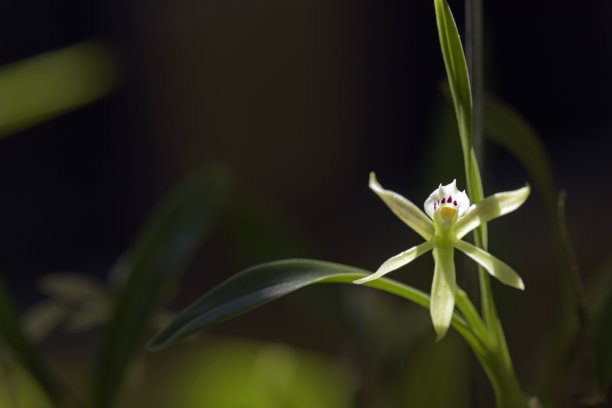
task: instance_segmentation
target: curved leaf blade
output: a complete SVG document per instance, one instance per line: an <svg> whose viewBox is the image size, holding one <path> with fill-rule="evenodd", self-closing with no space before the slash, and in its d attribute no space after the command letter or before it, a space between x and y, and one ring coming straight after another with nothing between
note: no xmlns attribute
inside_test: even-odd
<svg viewBox="0 0 612 408"><path fill-rule="evenodd" d="M291 259L262 264L248 269L230 278L204 295L178 315L172 323L156 335L148 344L148 348L153 351L163 349L178 340L206 327L246 312L309 285L321 283L344 283L351 284L355 280L370 275L369 271L345 265L314 260L300 259ZM382 278L362 285L387 291L410 300L424 307L429 308L429 296L421 291L386 278ZM471 334L464 320L455 313L453 323L464 336Z"/></svg>

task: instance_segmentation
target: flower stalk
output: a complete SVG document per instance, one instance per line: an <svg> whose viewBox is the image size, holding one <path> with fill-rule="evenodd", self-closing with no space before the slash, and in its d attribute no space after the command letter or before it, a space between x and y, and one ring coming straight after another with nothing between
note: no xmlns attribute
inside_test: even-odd
<svg viewBox="0 0 612 408"><path fill-rule="evenodd" d="M480 123L473 124L473 120L482 121L482 115L473 116L472 94L465 56L453 16L446 0L434 0L435 10L441 48L456 115L462 147L468 193L475 203L479 203L484 197L482 182L472 139L474 128L481 129ZM526 407L527 403L514 372L502 326L497 313L491 289L489 276L479 264L479 277L482 312L485 326L493 340L494 352L487 359L479 358L494 388L498 407ZM487 251L487 236L486 221L473 231L476 248ZM473 75L482 75L482 70L478 69ZM478 84L482 90L482 80Z"/></svg>

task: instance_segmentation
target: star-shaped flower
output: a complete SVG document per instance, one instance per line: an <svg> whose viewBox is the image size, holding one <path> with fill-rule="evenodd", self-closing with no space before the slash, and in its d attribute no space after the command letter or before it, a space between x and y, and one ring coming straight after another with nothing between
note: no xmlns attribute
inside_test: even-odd
<svg viewBox="0 0 612 408"><path fill-rule="evenodd" d="M444 186L440 185L428 198L424 204L426 214L411 202L397 193L384 189L378 182L374 173L371 173L369 186L389 207L400 219L424 238L426 242L411 248L385 261L376 272L354 282L361 284L378 278L407 264L432 249L435 264L430 303L430 313L438 341L446 334L452 318L457 287L455 275L454 248L458 249L481 265L493 276L505 284L523 290L524 286L522 279L512 268L489 253L463 240L464 236L482 224L515 210L524 203L530 192L529 185L513 191L494 194L471 206L465 191L459 191L456 187L456 181Z"/></svg>

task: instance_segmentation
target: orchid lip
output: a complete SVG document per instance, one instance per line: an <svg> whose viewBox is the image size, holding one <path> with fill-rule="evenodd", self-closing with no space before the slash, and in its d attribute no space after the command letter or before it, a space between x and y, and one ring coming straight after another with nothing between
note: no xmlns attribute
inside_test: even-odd
<svg viewBox="0 0 612 408"><path fill-rule="evenodd" d="M449 208L456 209L458 218L462 217L468 210L470 203L469 199L466 193L457 189L455 179L452 182L446 185L440 184L438 188L432 192L425 202L424 207L425 211L430 218L434 220L434 214L444 208ZM452 216L456 215L453 212Z"/></svg>

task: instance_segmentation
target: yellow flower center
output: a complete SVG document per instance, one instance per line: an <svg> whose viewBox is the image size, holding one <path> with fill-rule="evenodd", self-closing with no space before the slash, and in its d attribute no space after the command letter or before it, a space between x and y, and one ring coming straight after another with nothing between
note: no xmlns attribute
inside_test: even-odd
<svg viewBox="0 0 612 408"><path fill-rule="evenodd" d="M443 218L449 220L453 218L456 212L456 209L452 207L446 206L445 206L441 208L441 214Z"/></svg>

